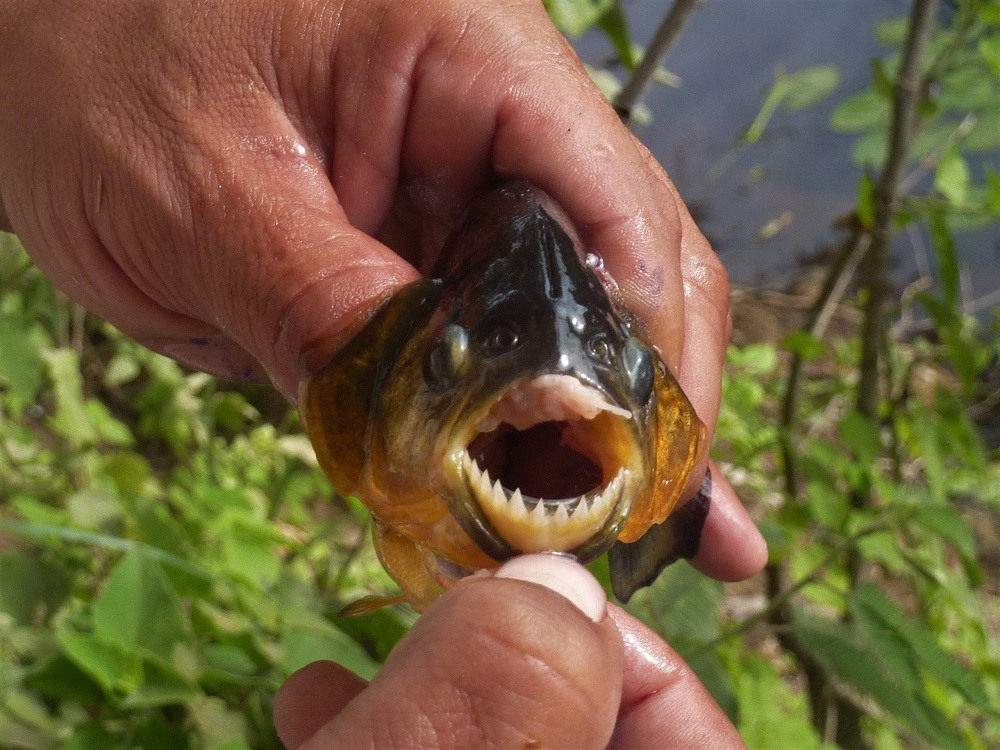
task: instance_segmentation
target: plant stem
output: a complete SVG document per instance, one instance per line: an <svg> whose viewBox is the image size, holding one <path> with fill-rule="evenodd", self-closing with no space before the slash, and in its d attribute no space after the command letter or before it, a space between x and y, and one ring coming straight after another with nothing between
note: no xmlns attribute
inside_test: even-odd
<svg viewBox="0 0 1000 750"><path fill-rule="evenodd" d="M634 110L645 96L653 82L658 69L695 10L703 4L706 0L675 0L654 35L641 61L614 100L613 105L622 121L628 125Z"/></svg>
<svg viewBox="0 0 1000 750"><path fill-rule="evenodd" d="M880 400L880 367L887 326L887 312L890 302L889 255L892 226L898 208L897 193L918 123L917 110L924 84L922 64L933 26L938 0L915 0L894 99L891 136L883 172L874 192L875 219L871 229L872 241L864 266L863 287L866 295L862 335L862 356L856 405L858 412L872 420L877 419ZM867 507L871 500L869 492L854 492L851 503L857 508Z"/></svg>
<svg viewBox="0 0 1000 750"><path fill-rule="evenodd" d="M857 229L831 269L818 299L813 307L804 330L811 336L818 339L822 337L860 262L870 245L870 236L861 229ZM799 495L797 460L793 432L797 419L799 399L805 362L802 356L796 352L791 362L788 381L782 406L781 418L781 447L783 458L786 498L794 501Z"/></svg>
<svg viewBox="0 0 1000 750"><path fill-rule="evenodd" d="M862 346L861 372L856 401L856 409L875 423L880 403L880 368L886 333L891 291L888 271L891 232L898 207L898 194L918 122L917 110L925 84L922 67L937 7L937 0L914 0L894 101L890 139L883 170L874 192L874 219L870 227L861 226L831 272L808 324L808 331L814 336L825 328L834 303L844 292L855 267L863 261L862 286L866 294L861 336ZM782 603L773 612L770 622L782 647L796 658L805 677L813 713L813 724L822 737L833 738L846 750L860 750L868 745L861 730L861 710L835 690L824 670L794 632L783 629L791 620L785 572L781 564L772 564L766 569L769 600ZM799 492L796 460L792 432L796 420L803 364L797 356L792 365L782 411L784 469L786 495L791 500L797 499ZM848 551L846 565L852 591L860 575L860 555L852 544ZM871 490L851 492L851 505L859 509L871 506Z"/></svg>

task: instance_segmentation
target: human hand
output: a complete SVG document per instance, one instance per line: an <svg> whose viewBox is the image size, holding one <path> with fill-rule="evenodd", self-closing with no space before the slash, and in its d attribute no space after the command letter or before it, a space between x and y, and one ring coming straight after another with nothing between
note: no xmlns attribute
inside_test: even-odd
<svg viewBox="0 0 1000 750"><path fill-rule="evenodd" d="M0 120L0 224L14 228L32 257L62 290L146 345L196 367L234 379L270 380L293 401L299 381L327 361L388 295L429 267L440 245L440 231L470 198L499 177L528 179L564 206L588 250L598 252L706 424L715 425L729 320L726 275L652 155L621 125L536 0L478 3L467 0L219 0L210 4L193 0L82 0L76 2L0 0L0 106L19 115ZM717 480L696 566L721 579L745 578L764 565L764 543L725 482ZM695 471L691 494L703 472Z"/></svg>
<svg viewBox="0 0 1000 750"><path fill-rule="evenodd" d="M293 675L276 696L275 724L286 747L307 750L378 748L382 750L494 748L563 750L611 749L634 750L725 750L745 747L731 724L684 662L658 636L621 609L608 604L599 585L585 569L562 555L530 555L513 559L490 578L470 578L457 584L427 609L408 636L402 640L370 685L332 662L316 662Z"/></svg>

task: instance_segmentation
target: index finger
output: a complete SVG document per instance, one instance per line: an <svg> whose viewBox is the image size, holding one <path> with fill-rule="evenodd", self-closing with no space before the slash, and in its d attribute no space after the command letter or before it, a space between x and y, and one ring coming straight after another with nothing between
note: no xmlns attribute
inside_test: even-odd
<svg viewBox="0 0 1000 750"><path fill-rule="evenodd" d="M622 697L617 726L608 750L672 750L679 747L688 750L737 750L747 748L733 725L690 668L673 649L647 627L619 607L609 604L609 614L616 624L624 642L624 671Z"/></svg>

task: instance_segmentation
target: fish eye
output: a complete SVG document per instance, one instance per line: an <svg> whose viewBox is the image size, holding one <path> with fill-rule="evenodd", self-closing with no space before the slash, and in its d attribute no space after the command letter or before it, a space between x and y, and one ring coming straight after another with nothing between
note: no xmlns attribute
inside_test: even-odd
<svg viewBox="0 0 1000 750"><path fill-rule="evenodd" d="M630 386L637 399L642 403L647 403L652 394L655 372L655 367L652 354L649 349L640 341L634 337L628 337L622 349L622 363Z"/></svg>
<svg viewBox="0 0 1000 750"><path fill-rule="evenodd" d="M587 343L588 352L592 358L606 364L610 364L612 357L612 349L611 345L606 339L603 334L598 334L590 338Z"/></svg>
<svg viewBox="0 0 1000 750"><path fill-rule="evenodd" d="M462 327L456 324L448 324L443 330L441 335L431 348L425 364L425 375L432 388L439 390L446 388L464 373L468 361L469 339L468 332Z"/></svg>
<svg viewBox="0 0 1000 750"><path fill-rule="evenodd" d="M489 355L494 356L508 352L517 347L520 342L519 333L513 328L506 325L502 325L496 327L490 332L486 341L486 350Z"/></svg>

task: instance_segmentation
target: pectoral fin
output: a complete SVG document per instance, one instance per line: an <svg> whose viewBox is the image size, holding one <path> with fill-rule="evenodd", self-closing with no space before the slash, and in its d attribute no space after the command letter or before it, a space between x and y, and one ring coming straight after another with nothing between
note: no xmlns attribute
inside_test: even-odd
<svg viewBox="0 0 1000 750"><path fill-rule="evenodd" d="M660 524L654 525L635 542L629 543L617 541L608 552L612 587L619 600L626 602L638 589L650 585L664 568L681 558L691 558L698 552L702 530L709 511L711 492L711 475L708 471L697 494Z"/></svg>

